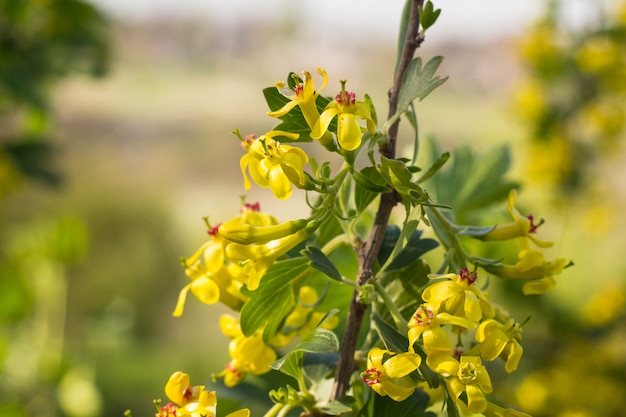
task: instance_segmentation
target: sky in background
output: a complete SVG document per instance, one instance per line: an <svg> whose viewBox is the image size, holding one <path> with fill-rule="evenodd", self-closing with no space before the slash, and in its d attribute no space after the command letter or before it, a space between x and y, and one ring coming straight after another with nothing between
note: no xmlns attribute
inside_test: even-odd
<svg viewBox="0 0 626 417"><path fill-rule="evenodd" d="M89 0L122 20L140 20L145 18L181 16L217 20L226 25L255 20L283 20L289 16L301 20L305 26L321 25L323 29L335 31L338 36L355 37L364 32L371 36L387 36L392 39L396 36L397 26L404 0L190 0ZM528 24L539 16L547 0L436 0L435 5L443 10L440 20L432 30L438 32L438 38L483 41L502 36L519 35ZM566 16L570 21L579 22L585 19L585 0L567 0L565 4Z"/></svg>

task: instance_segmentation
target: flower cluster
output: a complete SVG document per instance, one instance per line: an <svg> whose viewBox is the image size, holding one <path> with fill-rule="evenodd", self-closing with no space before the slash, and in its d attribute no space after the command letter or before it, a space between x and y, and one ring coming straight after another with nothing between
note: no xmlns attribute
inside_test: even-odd
<svg viewBox="0 0 626 417"><path fill-rule="evenodd" d="M386 395L397 401L402 401L419 388L423 379L418 371L422 358L415 350L418 343L426 356L426 365L444 380L447 392L464 414L483 413L498 407L487 401L485 395L492 391L491 379L482 361L492 361L500 357L505 363L505 370L510 373L516 370L523 351L519 343L521 339L521 327L512 320L498 315L488 299L488 295L476 285L477 273L464 268L457 274L430 275L437 281L427 287L422 294L424 303L417 308L408 322L408 347L406 352L397 353L377 348L370 350L366 370L361 374L362 380L380 395ZM468 343L469 349L464 349L463 336L470 330L474 330L474 340ZM525 415L520 413L510 410L511 415Z"/></svg>
<svg viewBox="0 0 626 417"><path fill-rule="evenodd" d="M165 392L170 402L163 406L159 406L161 401L154 401L157 406L157 412L155 417L216 417L217 397L215 391L206 391L204 386L191 386L188 374L178 371L171 375L165 387ZM248 409L242 409L229 414L225 417L249 417L250 413Z"/></svg>
<svg viewBox="0 0 626 417"><path fill-rule="evenodd" d="M321 320L323 313L313 311L313 307L319 298L315 289L304 285L299 291L300 296L298 304L287 317L281 331L268 343L264 342L260 331L251 336L244 336L238 319L229 315L222 315L219 322L219 326L223 334L231 339L228 350L231 359L226 365L222 372L214 376L214 379L223 378L226 386L231 387L238 385L248 374L259 375L266 373L271 369L269 365L277 359L276 349L284 346L291 342L294 338L306 336ZM336 327L338 322L335 316L321 324L323 328L332 329Z"/></svg>
<svg viewBox="0 0 626 417"><path fill-rule="evenodd" d="M208 233L211 239L204 244L191 257L182 259L186 274L192 281L182 289L173 315L177 317L182 315L187 294L190 290L198 300L206 304L214 304L218 301L238 312L247 298L241 290L244 285L250 290L255 290L268 267L278 258L308 237L315 230L316 222L307 220L293 221L280 224L274 216L260 211L259 203L243 205L241 215L226 222L209 228Z"/></svg>

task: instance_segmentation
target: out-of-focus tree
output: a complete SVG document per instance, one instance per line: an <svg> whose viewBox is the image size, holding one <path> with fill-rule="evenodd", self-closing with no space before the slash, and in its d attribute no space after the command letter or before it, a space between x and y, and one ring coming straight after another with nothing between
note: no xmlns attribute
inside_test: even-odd
<svg viewBox="0 0 626 417"><path fill-rule="evenodd" d="M608 219L620 217L620 192L614 188L619 182L619 173L609 167L620 166L614 157L623 153L626 136L626 1L618 0L610 2L588 2L589 15L585 25L568 26L563 18L567 1L550 1L542 18L535 23L523 37L520 54L528 75L516 96L520 116L529 130L529 156L525 161L531 185L544 184L555 205L564 208L563 202L578 212L572 228L584 230L580 244L585 246L585 255L580 263L598 263L594 258L602 255L599 250L592 249L594 236L602 235L604 245L608 245L617 223ZM541 321L543 330L532 336L536 341L527 351L531 369L511 394L532 416L575 416L586 417L622 415L626 404L626 357L622 348L626 323L626 281L624 277L626 266L622 259L612 259L592 276L584 276L582 282L594 282L585 301L570 311L556 304L543 302L534 304L533 322Z"/></svg>
<svg viewBox="0 0 626 417"><path fill-rule="evenodd" d="M0 0L0 127L0 196L6 193L19 182L19 178L26 176L54 183L59 179L46 163L49 156L50 144L45 141L49 131L47 124L50 117L49 98L50 88L58 81L72 73L81 72L96 76L104 76L109 60L109 50L106 33L106 20L94 7L80 0Z"/></svg>
<svg viewBox="0 0 626 417"><path fill-rule="evenodd" d="M570 195L588 185L592 176L588 175L598 162L613 152L624 141L626 133L626 1L614 1L610 10L601 9L602 2L597 2L596 19L589 15L589 22L583 27L568 27L562 18L564 2L551 1L543 17L524 35L521 47L521 58L529 76L517 93L517 104L526 126L530 126L532 139L528 168L532 178L555 186L561 196Z"/></svg>
<svg viewBox="0 0 626 417"><path fill-rule="evenodd" d="M101 400L90 369L64 359L64 331L66 315L67 270L82 257L87 245L87 232L83 221L71 215L60 218L48 215L18 222L8 221L3 204L32 179L56 186L61 177L50 165L53 143L49 121L51 117L48 94L55 83L73 73L80 72L101 76L106 72L109 54L105 19L94 7L80 0L0 0L0 203L0 285L0 416L93 416L98 414Z"/></svg>

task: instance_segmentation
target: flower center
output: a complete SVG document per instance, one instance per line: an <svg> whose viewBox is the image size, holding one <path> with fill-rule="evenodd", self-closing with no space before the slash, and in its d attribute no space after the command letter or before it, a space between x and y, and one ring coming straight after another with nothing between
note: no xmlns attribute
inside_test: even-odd
<svg viewBox="0 0 626 417"><path fill-rule="evenodd" d="M433 319L434 315L433 311L429 309L422 306L420 306L416 311L413 317L413 318L419 326L429 325Z"/></svg>
<svg viewBox="0 0 626 417"><path fill-rule="evenodd" d="M176 417L177 415L177 411L178 407L172 403L168 403L168 404L160 408L159 413L156 417Z"/></svg>
<svg viewBox="0 0 626 417"><path fill-rule="evenodd" d="M375 368L370 368L361 373L361 378L366 384L371 386L372 385L380 383L380 378L381 372L379 371Z"/></svg>
<svg viewBox="0 0 626 417"><path fill-rule="evenodd" d="M221 223L219 223L214 226L209 228L207 231L207 232L210 236L214 237L218 235L218 230Z"/></svg>
<svg viewBox="0 0 626 417"><path fill-rule="evenodd" d="M470 272L468 268L465 267L460 270L459 275L459 281L467 281L468 285L472 285L477 279L477 273L476 271L472 271Z"/></svg>
<svg viewBox="0 0 626 417"><path fill-rule="evenodd" d="M476 367L473 363L465 362L461 362L457 375L460 380L465 384L470 383L476 379L478 375L478 371Z"/></svg>

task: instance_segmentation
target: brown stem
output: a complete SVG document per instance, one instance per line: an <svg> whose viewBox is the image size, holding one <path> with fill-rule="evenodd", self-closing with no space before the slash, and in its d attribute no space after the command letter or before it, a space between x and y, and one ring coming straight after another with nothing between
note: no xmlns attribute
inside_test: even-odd
<svg viewBox="0 0 626 417"><path fill-rule="evenodd" d="M333 386L330 400L337 400L344 397L350 386L350 378L354 370L354 356L361 326L367 305L360 303L358 289L354 294L348 314ZM359 268L357 275L357 284L364 285L372 276L375 263L381 246L392 209L399 200L397 193L390 192L382 195L376 215L374 225L368 238L358 250ZM395 115L397 108L398 95L404 74L417 49L423 40L419 32L419 9L423 4L423 0L412 0L411 17L407 29L402 54L394 81L389 93L389 119ZM397 138L399 121L397 121L389 128L387 144L379 150L382 155L388 158L394 158Z"/></svg>

